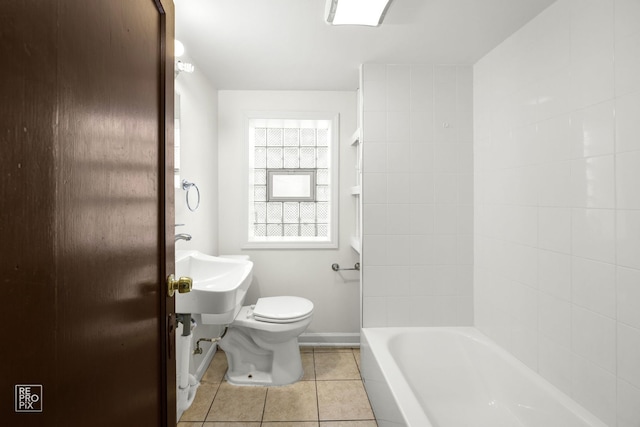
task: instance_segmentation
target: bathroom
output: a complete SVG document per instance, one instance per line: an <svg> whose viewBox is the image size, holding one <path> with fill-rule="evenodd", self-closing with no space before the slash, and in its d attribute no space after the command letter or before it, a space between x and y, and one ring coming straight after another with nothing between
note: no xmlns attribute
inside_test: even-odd
<svg viewBox="0 0 640 427"><path fill-rule="evenodd" d="M194 64L194 73L181 72L176 79L180 115L180 178L197 183L202 198L195 213L186 208L185 191L176 189L176 223L184 224L175 231L192 235L191 241L177 241L176 249L195 249L208 254L246 254L254 262L254 280L246 301L273 295L295 295L314 301L314 320L299 340L306 345L359 346L360 328L473 326L609 426L637 426L640 422L640 219L640 198L634 184L639 181L640 145L634 132L640 112L640 4L637 0L567 0L536 2L539 10L512 16L520 20L478 55L455 61L443 42L414 41L413 50L432 50L441 56L371 56L350 69L346 82L307 79L295 86L258 69L253 84L234 88L227 74L204 76L212 58L196 56L187 23L196 28L199 1L176 0L177 37L186 45L184 61ZM337 249L243 249L244 181L243 113L247 111L328 111L339 114L339 231ZM394 29L428 7L423 2L394 0L380 29ZM359 127L363 142L360 206L350 189L357 184L357 150L349 141ZM192 356L191 373L201 377L213 353L205 340L202 354ZM221 327L200 324L197 314L193 340L220 335ZM462 14L460 10L437 1L439 13ZM362 271L332 271L332 263L347 269L360 262ZM351 246L352 235L362 240L361 254ZM324 2L316 1L313 8L322 17ZM239 30L250 24L237 17ZM275 34L277 45L286 35Z"/></svg>

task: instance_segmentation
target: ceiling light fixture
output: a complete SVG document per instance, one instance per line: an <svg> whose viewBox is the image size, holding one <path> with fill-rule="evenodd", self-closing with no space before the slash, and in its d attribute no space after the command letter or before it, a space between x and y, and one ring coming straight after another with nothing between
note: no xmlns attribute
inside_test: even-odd
<svg viewBox="0 0 640 427"><path fill-rule="evenodd" d="M326 7L326 19L328 23L335 25L356 25L377 26L381 24L392 0L327 0Z"/></svg>
<svg viewBox="0 0 640 427"><path fill-rule="evenodd" d="M185 49L184 46L179 40L175 39L174 42L175 49L174 51L175 57L180 57L185 53Z"/></svg>

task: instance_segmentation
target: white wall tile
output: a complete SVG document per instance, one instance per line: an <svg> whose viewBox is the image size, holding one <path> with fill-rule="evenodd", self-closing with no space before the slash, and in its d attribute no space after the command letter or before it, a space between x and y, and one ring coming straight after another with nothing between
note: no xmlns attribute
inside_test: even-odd
<svg viewBox="0 0 640 427"><path fill-rule="evenodd" d="M397 327L404 326L411 323L411 312L406 308L411 305L412 298L408 297L389 297L387 300L387 326L392 327Z"/></svg>
<svg viewBox="0 0 640 427"><path fill-rule="evenodd" d="M387 162L387 144L383 142L370 142L363 145L363 171L367 173L382 173L386 172Z"/></svg>
<svg viewBox="0 0 640 427"><path fill-rule="evenodd" d="M558 344L544 336L539 336L538 368L538 372L546 379L566 394L571 394L571 353L569 347Z"/></svg>
<svg viewBox="0 0 640 427"><path fill-rule="evenodd" d="M617 210L617 221L616 225L617 229L616 249L617 253L617 263L622 266L640 269L640 211L634 210Z"/></svg>
<svg viewBox="0 0 640 427"><path fill-rule="evenodd" d="M365 266L382 266L387 265L387 244L385 235L363 235L363 263L366 263Z"/></svg>
<svg viewBox="0 0 640 427"><path fill-rule="evenodd" d="M435 217L434 234L456 234L458 227L458 205L437 205L434 210L435 212Z"/></svg>
<svg viewBox="0 0 640 427"><path fill-rule="evenodd" d="M412 266L427 265L431 265L435 264L435 253L436 251L435 242L432 235L413 235L411 238L411 253L410 258Z"/></svg>
<svg viewBox="0 0 640 427"><path fill-rule="evenodd" d="M579 355L602 368L610 372L615 374L616 366L616 321L600 315L588 310L573 306L572 309L572 328L571 332L572 338L571 348L574 353Z"/></svg>
<svg viewBox="0 0 640 427"><path fill-rule="evenodd" d="M378 204L387 202L387 176L383 173L365 173L363 175L363 203L367 204L371 203Z"/></svg>
<svg viewBox="0 0 640 427"><path fill-rule="evenodd" d="M410 141L416 143L434 142L434 110L428 110L426 111L412 111L410 114Z"/></svg>
<svg viewBox="0 0 640 427"><path fill-rule="evenodd" d="M571 250L571 210L568 208L562 208L542 207L538 209L538 243L540 248L568 254Z"/></svg>
<svg viewBox="0 0 640 427"><path fill-rule="evenodd" d="M571 295L571 257L565 254L542 250L538 250L539 273L538 286L541 291L552 296L562 299L566 301L570 301Z"/></svg>
<svg viewBox="0 0 640 427"><path fill-rule="evenodd" d="M387 216L386 233L393 235L406 235L411 234L411 212L408 204L387 204Z"/></svg>
<svg viewBox="0 0 640 427"><path fill-rule="evenodd" d="M436 203L447 204L454 204L458 203L458 197L457 193L458 183L458 175L454 173L437 173L433 175L434 183L434 198Z"/></svg>
<svg viewBox="0 0 640 427"><path fill-rule="evenodd" d="M618 323L617 336L617 373L619 378L628 382L634 386L640 388L640 355L640 329L633 328L620 323Z"/></svg>
<svg viewBox="0 0 640 427"><path fill-rule="evenodd" d="M385 112L373 111L364 112L364 122L367 123L363 130L364 139L365 139L367 143L372 142L385 142L387 135L387 117Z"/></svg>
<svg viewBox="0 0 640 427"><path fill-rule="evenodd" d="M615 235L615 211L606 209L572 209L572 253L577 256L609 263L615 263L616 242Z"/></svg>
<svg viewBox="0 0 640 427"><path fill-rule="evenodd" d="M410 220L411 234L416 235L432 234L434 232L435 214L435 205L419 204L411 204L408 208L410 212Z"/></svg>
<svg viewBox="0 0 640 427"><path fill-rule="evenodd" d="M618 96L640 90L640 52L638 48L640 45L640 34L637 23L640 22L640 6L636 0L615 0L615 42L616 92Z"/></svg>
<svg viewBox="0 0 640 427"><path fill-rule="evenodd" d="M640 329L640 270L618 267L617 270L617 320Z"/></svg>
<svg viewBox="0 0 640 427"><path fill-rule="evenodd" d="M429 65L411 65L411 91L410 95L411 99L411 112L420 112L425 111L432 113L434 108L433 101L433 66Z"/></svg>
<svg viewBox="0 0 640 427"><path fill-rule="evenodd" d="M391 111L387 113L387 133L386 137L388 142L410 142L411 131L410 122L410 112L401 112Z"/></svg>
<svg viewBox="0 0 640 427"><path fill-rule="evenodd" d="M384 266L368 265L363 268L363 280L367 280L367 287L363 289L363 297L371 297L386 296L390 294L394 282L389 281L388 267Z"/></svg>
<svg viewBox="0 0 640 427"><path fill-rule="evenodd" d="M367 234L374 235L384 235L387 231L387 204L363 204L363 227L367 232Z"/></svg>
<svg viewBox="0 0 640 427"><path fill-rule="evenodd" d="M428 173L434 170L434 144L428 143L412 143L410 146L410 171L414 173Z"/></svg>
<svg viewBox="0 0 640 427"><path fill-rule="evenodd" d="M571 161L571 196L572 206L577 207L602 208L615 208L615 181L614 156L610 155Z"/></svg>
<svg viewBox="0 0 640 427"><path fill-rule="evenodd" d="M386 88L387 102L386 111L410 111L410 106L411 86L410 69L410 65L397 65L387 65L386 79Z"/></svg>
<svg viewBox="0 0 640 427"><path fill-rule="evenodd" d="M392 144L387 144L387 172L396 173L405 172L409 172L412 159L411 144L407 143L394 143Z"/></svg>
<svg viewBox="0 0 640 427"><path fill-rule="evenodd" d="M394 203L398 204L409 203L411 202L411 175L408 173L389 173L387 176L387 199L388 203Z"/></svg>
<svg viewBox="0 0 640 427"><path fill-rule="evenodd" d="M614 153L615 148L614 145L615 125L614 120L614 101L607 101L579 110L573 111L570 116L570 135L569 142L571 158L582 158L605 155Z"/></svg>
<svg viewBox="0 0 640 427"><path fill-rule="evenodd" d="M407 235L386 235L387 255L387 264L397 266L407 266L411 265L410 252L411 254L411 236Z"/></svg>
<svg viewBox="0 0 640 427"><path fill-rule="evenodd" d="M363 327L383 327L387 326L387 301L386 297L363 297Z"/></svg>
<svg viewBox="0 0 640 427"><path fill-rule="evenodd" d="M619 152L640 150L640 138L638 138L638 117L640 117L640 91L628 95L617 98L615 102L615 115L616 137L616 151Z"/></svg>
<svg viewBox="0 0 640 427"><path fill-rule="evenodd" d="M631 152L625 152L617 154L615 158L616 164L616 200L617 208L622 209L640 209L640 192L638 186L640 182L640 151L633 151Z"/></svg>
<svg viewBox="0 0 640 427"><path fill-rule="evenodd" d="M571 288L572 294L571 299L573 303L605 316L616 319L616 274L615 265L603 263L582 258L572 257L572 269Z"/></svg>
<svg viewBox="0 0 640 427"><path fill-rule="evenodd" d="M410 173L410 179L411 203L416 204L433 204L435 196L435 179L433 173Z"/></svg>
<svg viewBox="0 0 640 427"><path fill-rule="evenodd" d="M363 96L363 110L366 112L378 111L377 112L385 111L387 101L386 92L386 87L383 80L380 81L380 84L370 84L371 82L365 83L370 89Z"/></svg>
<svg viewBox="0 0 640 427"><path fill-rule="evenodd" d="M594 415L602 420L606 424L610 426L615 425L616 419L616 377L611 373L601 368L579 356L573 355L571 364L572 386L571 397L591 411Z"/></svg>
<svg viewBox="0 0 640 427"><path fill-rule="evenodd" d="M364 237L362 261L364 270L363 291L365 297L363 301L364 324L421 326L430 325L470 325L473 318L472 266L473 258L473 133L472 91L473 71L470 67L419 65L392 65L364 64L363 71L364 120L363 232ZM408 287L397 290L389 289L384 284L398 275L396 268L409 275ZM433 121L447 122L449 126L435 129ZM421 308L409 296L423 296ZM443 145L436 155L435 142Z"/></svg>
<svg viewBox="0 0 640 427"><path fill-rule="evenodd" d="M539 294L539 327L540 333L555 344L570 348L571 336L571 306L569 301L542 293Z"/></svg>
<svg viewBox="0 0 640 427"><path fill-rule="evenodd" d="M617 387L617 395L618 399L617 406L617 427L635 427L640 425L640 411L637 410L640 406L640 388L633 387L633 386L622 380L618 380Z"/></svg>
<svg viewBox="0 0 640 427"><path fill-rule="evenodd" d="M474 166L475 175L474 226L475 242L474 289L476 326L587 408L607 424L628 427L639 424L640 382L640 239L639 155L640 81L640 3L635 0L559 0L474 65ZM537 210L535 239L524 230L531 230L528 207ZM447 115L441 111L436 115L436 142L447 142L437 126ZM531 332L521 317L537 318L537 330ZM533 250L536 263L526 261Z"/></svg>

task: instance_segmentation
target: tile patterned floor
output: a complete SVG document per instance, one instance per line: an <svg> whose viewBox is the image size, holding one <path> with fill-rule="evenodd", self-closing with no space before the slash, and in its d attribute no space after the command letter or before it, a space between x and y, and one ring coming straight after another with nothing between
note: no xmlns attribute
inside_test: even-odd
<svg viewBox="0 0 640 427"><path fill-rule="evenodd" d="M303 380L291 385L278 387L239 387L228 384L224 379L227 366L225 354L220 350L217 351L208 369L203 377L193 404L182 416L177 427L377 427L361 378L359 369L360 353L358 348L345 348L301 347L301 353L304 371Z"/></svg>

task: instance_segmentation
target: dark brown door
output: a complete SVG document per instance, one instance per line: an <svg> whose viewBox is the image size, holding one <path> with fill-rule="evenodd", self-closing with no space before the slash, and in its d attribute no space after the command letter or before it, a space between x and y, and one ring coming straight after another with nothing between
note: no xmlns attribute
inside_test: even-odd
<svg viewBox="0 0 640 427"><path fill-rule="evenodd" d="M0 318L3 329L0 351L0 426L133 426L137 427L175 425L175 363L173 353L173 301L165 297L165 278L173 269L173 209L169 201L173 200L172 157L164 154L173 143L173 4L172 0L6 0L0 8L0 272Z"/></svg>

